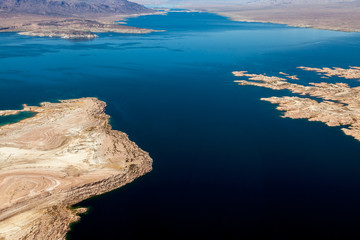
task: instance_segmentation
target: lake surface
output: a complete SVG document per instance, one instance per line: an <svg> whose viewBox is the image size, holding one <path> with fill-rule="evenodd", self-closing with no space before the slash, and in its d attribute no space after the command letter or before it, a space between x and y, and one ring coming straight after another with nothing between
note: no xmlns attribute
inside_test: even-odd
<svg viewBox="0 0 360 240"><path fill-rule="evenodd" d="M33 112L20 112L20 113L13 115L4 116L0 116L0 127L6 125L16 123L20 121L34 116L36 114Z"/></svg>
<svg viewBox="0 0 360 240"><path fill-rule="evenodd" d="M274 105L259 99L263 97L290 95L288 91L276 91L248 86L237 86L231 71L244 70L255 73L277 74L281 71L299 76L303 83L320 81L318 75L295 68L299 66L318 67L337 67L360 66L360 34L288 27L274 24L232 22L226 18L207 13L170 13L166 16L144 16L127 20L129 25L167 31L143 35L100 34L100 38L85 42L23 36L7 33L0 35L0 109L19 109L23 103L31 105L45 101L92 96L108 102L107 110L114 128L125 132L143 149L149 152L154 161L152 172L130 184L113 192L84 201L77 205L91 208L74 226L67 239L136 239L153 237L159 239L207 239L211 238L226 239L269 237L292 239L306 236L327 237L359 237L360 213L360 142L343 134L339 128L330 128L321 123L281 118ZM353 87L360 84L353 80L347 80Z"/></svg>

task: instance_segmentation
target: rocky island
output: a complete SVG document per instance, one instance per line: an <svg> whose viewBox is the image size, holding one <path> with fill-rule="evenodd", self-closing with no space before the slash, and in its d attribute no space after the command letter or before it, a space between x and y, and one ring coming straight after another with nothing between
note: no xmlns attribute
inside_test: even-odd
<svg viewBox="0 0 360 240"><path fill-rule="evenodd" d="M251 74L246 71L234 71L233 76L245 78L247 80L235 80L240 85L248 85L269 88L275 90L288 90L299 96L293 96L262 98L261 100L267 101L279 105L277 109L284 112L284 117L288 117L294 119L307 119L310 121L319 121L324 123L329 126L343 126L342 130L346 134L351 136L360 142L360 87L351 87L346 83L328 83L324 82L316 83L309 83L309 85L305 85L294 83L298 81L288 77L268 76L264 74ZM337 68L320 68L298 67L301 69L309 71L314 71L328 78L335 76L346 79L355 79L360 80L360 67L350 67L349 69ZM295 82L290 82L292 80Z"/></svg>
<svg viewBox="0 0 360 240"><path fill-rule="evenodd" d="M20 35L36 36L43 37L55 37L67 39L92 39L98 37L95 33L113 32L114 33L139 34L152 32L155 30L140 28L132 27L110 23L104 23L92 20L80 19L65 19L63 20L56 20L35 22L30 24L25 24L21 26L12 26L2 30L5 31L10 31L19 32Z"/></svg>
<svg viewBox="0 0 360 240"><path fill-rule="evenodd" d="M66 0L62 1L56 0L0 0L0 32L17 32L23 35L46 37L55 37L69 39L89 39L96 38L98 33L108 32L134 34L154 32L155 30L132 27L124 25L120 25L114 22L129 16L157 13L155 11L138 4L124 0Z"/></svg>
<svg viewBox="0 0 360 240"><path fill-rule="evenodd" d="M32 117L27 118L19 122L0 127L0 239L64 239L71 223L80 219L78 215L86 209L72 209L72 205L90 197L104 193L120 187L152 170L152 160L147 152L142 150L128 138L126 134L112 129L109 123L109 116L104 113L106 104L95 98L82 98L62 101L55 103L44 102L39 106L24 106L23 110L14 110L0 111L0 116L7 116L17 114L24 111L37 113Z"/></svg>

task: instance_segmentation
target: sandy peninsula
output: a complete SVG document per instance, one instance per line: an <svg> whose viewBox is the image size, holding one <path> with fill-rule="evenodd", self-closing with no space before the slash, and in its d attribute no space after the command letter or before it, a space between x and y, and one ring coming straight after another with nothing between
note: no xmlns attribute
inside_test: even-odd
<svg viewBox="0 0 360 240"><path fill-rule="evenodd" d="M233 71L234 76L246 79L234 81L240 85L248 85L269 88L275 90L288 90L299 96L293 96L262 98L261 100L267 101L279 105L277 109L284 112L283 117L288 117L294 119L307 119L310 121L319 121L324 123L329 126L343 126L342 130L346 134L351 136L360 142L360 87L351 87L346 83L341 82L337 83L328 83L324 82L316 83L309 83L309 85L296 84L296 80L286 77L272 76L268 76L264 74L251 74L246 71ZM350 67L349 69L337 68L320 68L298 67L302 70L313 71L329 78L334 76L351 80L360 80L360 67Z"/></svg>
<svg viewBox="0 0 360 240"><path fill-rule="evenodd" d="M82 98L62 101L55 103L44 102L39 106L24 106L23 110L7 111L0 111L0 116L16 114L22 111L30 111L36 113L33 117L28 118L16 123L0 127L0 239L12 240L19 239L64 239L71 223L80 219L78 215L86 209L71 209L72 205L90 197L104 193L120 187L152 170L152 160L147 152L142 150L123 133L112 129L109 123L109 116L105 114L105 103L95 98Z"/></svg>

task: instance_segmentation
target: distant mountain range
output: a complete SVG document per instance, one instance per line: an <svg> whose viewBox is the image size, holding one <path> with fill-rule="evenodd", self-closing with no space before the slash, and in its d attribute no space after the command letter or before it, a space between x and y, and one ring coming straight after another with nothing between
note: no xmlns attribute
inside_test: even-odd
<svg viewBox="0 0 360 240"><path fill-rule="evenodd" d="M355 2L360 0L135 0L133 1L142 4L160 5L171 4L178 5L193 6L197 6L202 5L200 6L213 5L240 5L261 6L284 5L300 5L307 4L305 5L318 4L343 3L348 2Z"/></svg>
<svg viewBox="0 0 360 240"><path fill-rule="evenodd" d="M73 16L96 15L123 14L149 13L154 11L139 4L125 0L0 0L0 11L1 12L36 14L58 16Z"/></svg>
<svg viewBox="0 0 360 240"><path fill-rule="evenodd" d="M309 5L314 4L325 4L336 3L353 2L357 0L247 0L249 1L244 1L244 3L250 4L254 4L273 5L298 5L305 4Z"/></svg>

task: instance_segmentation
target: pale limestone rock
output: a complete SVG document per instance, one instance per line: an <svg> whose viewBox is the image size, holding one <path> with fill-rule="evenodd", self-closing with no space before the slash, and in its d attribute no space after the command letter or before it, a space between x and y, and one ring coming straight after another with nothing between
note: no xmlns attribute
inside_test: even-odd
<svg viewBox="0 0 360 240"><path fill-rule="evenodd" d="M80 98L82 99L65 100L58 103L42 103L40 107L34 106L24 106L24 111L34 111L36 115L16 123L0 127L0 239L64 239L70 223L79 220L77 214L85 211L83 209L70 210L70 206L92 196L98 195L120 187L132 181L136 178L152 170L152 160L147 152L142 151L135 143L130 141L125 133L113 130L109 124L109 116L104 113L106 104L95 98ZM9 115L10 111L0 111L0 115ZM20 111L12 111L13 115Z"/></svg>

